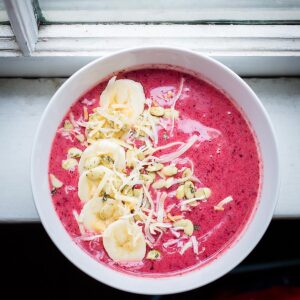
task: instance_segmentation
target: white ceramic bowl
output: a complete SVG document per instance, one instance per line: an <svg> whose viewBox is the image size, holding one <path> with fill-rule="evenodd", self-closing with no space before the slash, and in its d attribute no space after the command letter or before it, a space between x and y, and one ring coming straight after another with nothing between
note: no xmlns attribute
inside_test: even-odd
<svg viewBox="0 0 300 300"><path fill-rule="evenodd" d="M279 166L276 142L270 120L260 101L247 84L232 71L220 63L210 58L188 50L168 47L140 47L126 50L95 60L78 71L61 86L52 98L43 114L38 127L33 146L31 166L31 176L32 188L36 207L44 227L55 244L68 259L80 269L94 278L108 285L123 290L143 294L168 294L181 292L200 287L220 277L230 271L244 259L256 245L264 233L272 217L276 202L279 185ZM237 104L244 112L256 134L259 142L263 164L263 172L261 196L255 212L250 222L236 242L217 259L198 269L182 275L155 279L128 275L114 270L96 261L74 243L62 225L54 209L51 198L48 185L48 162L51 144L58 126L71 104L92 87L115 72L126 69L133 69L141 65L151 65L153 64L167 64L189 70L203 76L217 87L225 91Z"/></svg>

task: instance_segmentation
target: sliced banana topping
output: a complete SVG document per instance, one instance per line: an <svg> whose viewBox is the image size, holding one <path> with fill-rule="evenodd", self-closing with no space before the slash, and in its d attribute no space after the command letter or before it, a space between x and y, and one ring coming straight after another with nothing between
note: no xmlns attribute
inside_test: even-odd
<svg viewBox="0 0 300 300"><path fill-rule="evenodd" d="M103 233L103 241L104 247L110 257L115 261L126 262L137 261L141 261L145 257L146 249L146 244L144 236L142 230L139 226L134 223L132 223L128 220L121 220L111 223Z"/></svg>
<svg viewBox="0 0 300 300"><path fill-rule="evenodd" d="M78 195L81 201L83 202L87 202L93 198L99 196L102 191L103 191L106 184L108 183L109 177L113 176L114 174L111 170L103 166L99 166L97 167L83 172L80 176L78 184Z"/></svg>
<svg viewBox="0 0 300 300"><path fill-rule="evenodd" d="M119 110L121 114L125 117L124 121L128 124L134 124L144 109L145 101L145 96L143 88L141 84L132 80L124 79L116 80L116 76L109 80L107 86L100 96L100 104L104 109L111 110Z"/></svg>
<svg viewBox="0 0 300 300"><path fill-rule="evenodd" d="M110 198L98 197L85 204L79 216L79 220L89 232L100 233L106 229L108 225L114 222L124 215L129 213L129 210L119 202Z"/></svg>
<svg viewBox="0 0 300 300"><path fill-rule="evenodd" d="M126 164L125 155L125 151L123 147L116 143L112 141L107 139L102 139L104 140L99 140L95 142L91 145L85 149L81 156L78 167L80 175L84 170L93 168L101 164L110 167L114 165L117 170L121 171L125 168Z"/></svg>

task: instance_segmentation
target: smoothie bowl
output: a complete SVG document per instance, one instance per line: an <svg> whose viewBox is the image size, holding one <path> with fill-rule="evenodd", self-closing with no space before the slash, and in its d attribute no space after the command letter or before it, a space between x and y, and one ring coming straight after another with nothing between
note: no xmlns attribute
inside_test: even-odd
<svg viewBox="0 0 300 300"><path fill-rule="evenodd" d="M35 203L43 225L53 241L66 257L79 268L96 279L111 286L127 291L145 294L165 294L181 292L202 286L220 277L236 266L255 247L269 224L275 207L279 182L278 157L274 134L268 117L260 102L251 89L232 71L212 59L187 50L164 47L145 47L126 50L94 61L77 72L63 84L53 97L43 115L37 131L32 154L31 179Z"/></svg>

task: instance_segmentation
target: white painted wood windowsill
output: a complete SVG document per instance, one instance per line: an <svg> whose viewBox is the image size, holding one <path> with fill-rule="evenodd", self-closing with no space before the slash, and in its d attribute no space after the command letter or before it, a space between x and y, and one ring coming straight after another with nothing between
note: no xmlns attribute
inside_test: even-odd
<svg viewBox="0 0 300 300"><path fill-rule="evenodd" d="M0 79L0 134L2 142L0 149L1 165L1 176L0 187L1 191L0 204L0 222L40 221L35 208L30 183L30 157L32 144L37 124L43 111L53 94L65 79ZM279 200L274 217L283 218L300 217L300 161L298 157L300 150L300 78L252 78L246 80L263 102L272 119L278 140L282 167L282 185Z"/></svg>

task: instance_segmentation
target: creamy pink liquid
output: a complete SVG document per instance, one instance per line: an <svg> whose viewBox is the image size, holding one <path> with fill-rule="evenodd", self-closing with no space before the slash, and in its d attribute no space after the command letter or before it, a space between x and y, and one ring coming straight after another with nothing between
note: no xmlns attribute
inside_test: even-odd
<svg viewBox="0 0 300 300"><path fill-rule="evenodd" d="M165 132L170 134L163 129L159 130L159 146L174 141L182 141L186 142L191 135L195 134L199 135L199 141L183 155L192 159L195 165L195 174L202 182L197 187L204 186L211 187L212 195L206 202L202 202L190 211L184 212L185 218L192 220L197 228L194 233L199 243L199 255L194 254L193 249L189 249L181 256L174 247L163 248L162 244L174 236L170 233L165 233L154 248L161 251L161 259L157 261L144 259L142 263L129 266L124 266L114 263L108 256L103 247L101 239L93 241L81 241L76 239L80 234L77 224L73 216L73 209L80 213L82 205L77 195L78 172L67 171L61 168L61 161L66 158L67 151L71 147L83 148L77 140L70 141L57 132L53 143L49 165L49 173L55 174L65 185L53 194L53 202L58 215L67 231L81 247L97 260L120 270L137 274L154 275L183 271L209 262L230 246L244 228L254 209L258 196L261 169L258 148L253 133L241 113L229 99L223 93L207 82L181 72L159 69L145 69L117 75L120 78L128 78L139 82L143 85L146 97L151 98L163 107L170 107L172 103L172 98L166 101L164 96L169 91L177 93L181 78L185 77L183 92L175 107L179 112L179 120L175 122L175 128L173 137L163 138ZM95 100L93 104L88 106L89 114L99 103L99 96L108 82L102 82L79 99L70 109L77 120L83 113L83 100ZM215 211L213 206L229 195L235 200L226 205L224 211ZM175 196L167 199L165 207L178 202ZM181 214L180 209L176 207L170 211L172 215ZM177 189L177 185L166 191L170 192ZM75 187L75 190L68 190L67 186ZM68 112L60 127L68 117Z"/></svg>

